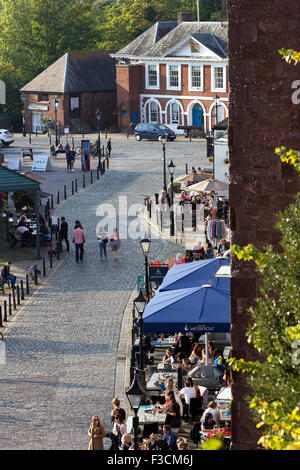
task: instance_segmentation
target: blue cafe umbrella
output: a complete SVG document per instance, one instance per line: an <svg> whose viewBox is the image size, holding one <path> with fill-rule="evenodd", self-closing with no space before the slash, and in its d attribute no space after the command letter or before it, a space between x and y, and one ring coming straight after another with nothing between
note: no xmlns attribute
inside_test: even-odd
<svg viewBox="0 0 300 470"><path fill-rule="evenodd" d="M162 332L166 333L185 332L187 326L190 331L202 333L219 332L230 332L230 293L229 289L223 289L207 284L201 286L185 289L180 289L168 291L158 291L146 306L143 317L143 332Z"/></svg>
<svg viewBox="0 0 300 470"><path fill-rule="evenodd" d="M211 284L216 287L226 289L230 289L230 279L222 277L215 277L215 274L222 265L230 265L230 260L223 258L215 258L213 259L201 260L189 263L174 265L167 273L158 291L163 291L188 288L193 287L199 287L204 284Z"/></svg>

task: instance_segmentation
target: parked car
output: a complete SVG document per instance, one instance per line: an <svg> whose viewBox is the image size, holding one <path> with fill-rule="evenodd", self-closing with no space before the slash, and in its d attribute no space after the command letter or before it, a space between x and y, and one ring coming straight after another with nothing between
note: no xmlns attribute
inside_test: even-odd
<svg viewBox="0 0 300 470"><path fill-rule="evenodd" d="M169 128L165 125L161 124L150 124L140 123L135 127L134 132L137 142L143 139L156 140L161 140L162 136L166 136L167 139L172 141L176 139L176 134Z"/></svg>
<svg viewBox="0 0 300 470"><path fill-rule="evenodd" d="M0 143L1 143L3 147L8 147L11 143L15 142L14 141L12 133L7 130L3 129L0 129Z"/></svg>

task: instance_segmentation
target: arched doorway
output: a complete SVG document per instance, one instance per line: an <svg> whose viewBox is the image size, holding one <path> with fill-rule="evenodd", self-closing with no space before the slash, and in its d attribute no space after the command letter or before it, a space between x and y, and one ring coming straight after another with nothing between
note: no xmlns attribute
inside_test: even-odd
<svg viewBox="0 0 300 470"><path fill-rule="evenodd" d="M203 121L203 110L200 104L199 103L195 103L192 109L192 125L195 126L202 126L202 128L204 124Z"/></svg>

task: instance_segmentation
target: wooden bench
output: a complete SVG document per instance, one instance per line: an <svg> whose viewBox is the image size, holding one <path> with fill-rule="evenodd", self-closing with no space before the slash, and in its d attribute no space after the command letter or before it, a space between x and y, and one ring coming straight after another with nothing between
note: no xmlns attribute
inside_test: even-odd
<svg viewBox="0 0 300 470"><path fill-rule="evenodd" d="M31 160L33 160L33 152L31 147L25 147L21 149L21 156L24 161L24 157L30 157Z"/></svg>

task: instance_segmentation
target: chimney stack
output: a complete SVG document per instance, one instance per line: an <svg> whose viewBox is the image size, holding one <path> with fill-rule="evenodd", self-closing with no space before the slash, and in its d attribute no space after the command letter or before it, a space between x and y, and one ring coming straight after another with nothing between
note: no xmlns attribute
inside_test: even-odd
<svg viewBox="0 0 300 470"><path fill-rule="evenodd" d="M185 13L181 12L177 14L177 23L179 24L183 22L193 22L193 14L194 13L190 12Z"/></svg>

